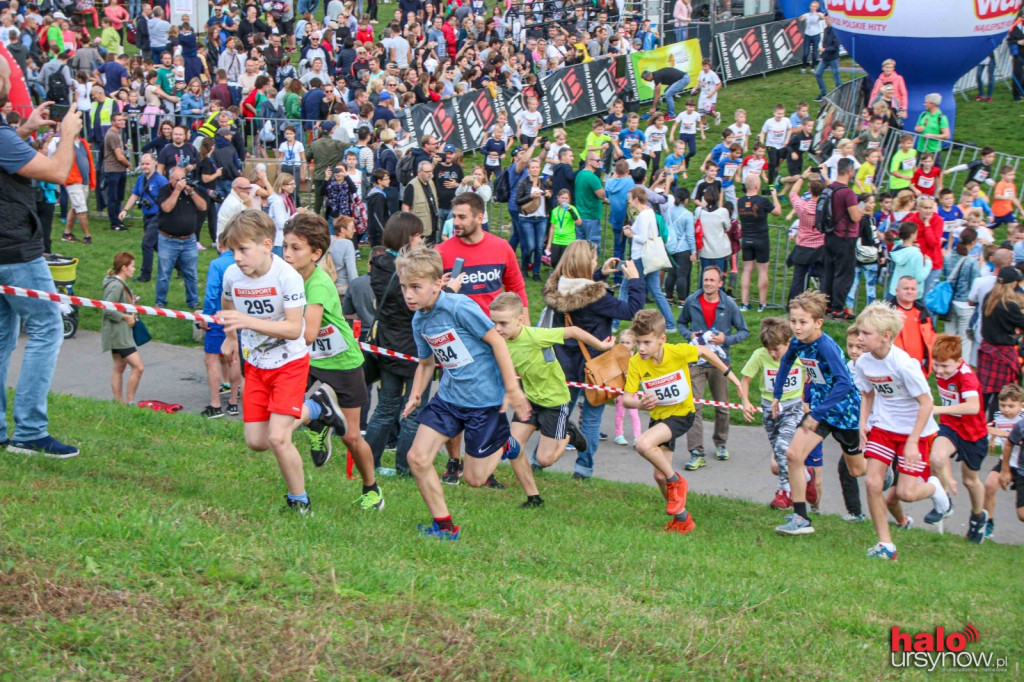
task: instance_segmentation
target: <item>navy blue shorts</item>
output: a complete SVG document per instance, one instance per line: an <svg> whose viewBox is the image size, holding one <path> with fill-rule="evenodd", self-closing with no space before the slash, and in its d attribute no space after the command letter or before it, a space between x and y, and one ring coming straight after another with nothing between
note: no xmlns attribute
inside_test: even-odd
<svg viewBox="0 0 1024 682"><path fill-rule="evenodd" d="M823 450L822 443L819 443L808 455L805 460L804 466L819 467L823 467Z"/></svg>
<svg viewBox="0 0 1024 682"><path fill-rule="evenodd" d="M987 455L988 447L988 436L978 441L966 441L953 429L947 425L941 424L937 436L948 439L956 449L956 459L966 464L971 471L979 471Z"/></svg>
<svg viewBox="0 0 1024 682"><path fill-rule="evenodd" d="M450 403L435 395L421 411L417 419L418 423L429 427L450 438L464 432L465 451L468 456L476 458L486 458L502 448L510 436L508 417L500 410L500 406L484 407L464 407Z"/></svg>
<svg viewBox="0 0 1024 682"><path fill-rule="evenodd" d="M992 224L993 228L1002 224L1008 224L1017 222L1015 214L1012 210L1011 212L1003 216L999 217L995 217Z"/></svg>
<svg viewBox="0 0 1024 682"><path fill-rule="evenodd" d="M221 324L209 323L209 328L206 332L204 339L204 351L208 354L221 354L221 350L222 344L225 339L225 333Z"/></svg>

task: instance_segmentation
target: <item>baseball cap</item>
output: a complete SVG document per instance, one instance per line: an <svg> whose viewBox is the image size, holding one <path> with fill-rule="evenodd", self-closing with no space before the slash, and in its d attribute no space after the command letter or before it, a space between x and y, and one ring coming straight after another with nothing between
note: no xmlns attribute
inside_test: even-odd
<svg viewBox="0 0 1024 682"><path fill-rule="evenodd" d="M456 147L452 144L446 144L442 150L446 153L453 153L456 151Z"/></svg>
<svg viewBox="0 0 1024 682"><path fill-rule="evenodd" d="M62 12L58 11L53 13L53 18L56 19L66 20L68 19L66 15Z"/></svg>
<svg viewBox="0 0 1024 682"><path fill-rule="evenodd" d="M387 101L391 99L390 93L386 91L382 91L378 96L378 102L382 102Z"/></svg>
<svg viewBox="0 0 1024 682"><path fill-rule="evenodd" d="M217 129L216 134L217 136L224 137L228 135L234 134L234 129L229 126L225 126Z"/></svg>
<svg viewBox="0 0 1024 682"><path fill-rule="evenodd" d="M1004 284L1007 283L1015 283L1024 280L1024 276L1015 266L1004 266L999 270L997 278L998 283Z"/></svg>
<svg viewBox="0 0 1024 682"><path fill-rule="evenodd" d="M330 132L335 126L335 122L328 120L329 121L323 121L320 125L322 131Z"/></svg>
<svg viewBox="0 0 1024 682"><path fill-rule="evenodd" d="M524 145L517 145L512 151L512 153L513 157L517 155L526 148Z"/></svg>

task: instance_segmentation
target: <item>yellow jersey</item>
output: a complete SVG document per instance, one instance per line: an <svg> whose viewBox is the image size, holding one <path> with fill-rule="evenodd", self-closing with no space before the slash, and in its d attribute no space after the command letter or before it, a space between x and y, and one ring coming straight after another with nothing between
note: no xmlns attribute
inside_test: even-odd
<svg viewBox="0 0 1024 682"><path fill-rule="evenodd" d="M692 392L689 365L697 361L699 357L698 349L693 344L664 344L662 361L656 364L653 359L642 359L638 354L631 357L628 368L625 390L628 393L653 393L658 399L657 405L649 411L652 419L661 420L674 416L685 416L695 411Z"/></svg>

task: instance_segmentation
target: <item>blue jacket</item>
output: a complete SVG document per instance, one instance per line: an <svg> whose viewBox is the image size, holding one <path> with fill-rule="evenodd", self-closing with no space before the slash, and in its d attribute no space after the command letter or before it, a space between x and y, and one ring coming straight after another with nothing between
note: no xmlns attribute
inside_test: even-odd
<svg viewBox="0 0 1024 682"><path fill-rule="evenodd" d="M562 277L557 280L551 276L544 285L543 293L545 304L554 311L554 326L570 326L565 317L567 312L571 317L573 325L590 333L599 339L604 339L611 335L611 325L614 320L630 320L645 305L647 292L644 278L628 279L628 301L622 301L610 293L604 282L604 276L598 268L591 279ZM566 340L564 345L555 346L555 352L568 381L584 381L584 358L576 340ZM590 349L591 358L600 355L602 351Z"/></svg>
<svg viewBox="0 0 1024 682"><path fill-rule="evenodd" d="M725 349L727 358L730 357L729 350L730 346L740 343L748 338L750 332L745 320L735 301L720 290L713 327L718 331L725 334ZM677 329L684 339L688 339L693 332L703 332L710 329L705 320L699 298L704 293L702 289L688 296L683 306L678 319ZM736 333L730 333L734 328Z"/></svg>
<svg viewBox="0 0 1024 682"><path fill-rule="evenodd" d="M234 262L233 253L230 249L223 252L209 264L202 313L211 315L222 309L223 278L226 271Z"/></svg>
<svg viewBox="0 0 1024 682"><path fill-rule="evenodd" d="M669 254L679 253L688 251L696 254L695 221L693 213L684 206L676 205L667 210L666 225L668 232L668 238L666 242L666 248Z"/></svg>

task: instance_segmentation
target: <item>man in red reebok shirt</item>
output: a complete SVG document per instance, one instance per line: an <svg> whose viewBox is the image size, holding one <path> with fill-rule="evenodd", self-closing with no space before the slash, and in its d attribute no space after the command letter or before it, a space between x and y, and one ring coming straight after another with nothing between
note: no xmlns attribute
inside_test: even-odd
<svg viewBox="0 0 1024 682"><path fill-rule="evenodd" d="M948 493L952 482L950 460L954 454L961 461L963 486L968 489L972 510L967 539L981 543L988 514L983 508L984 486L978 474L987 454L988 440L985 416L981 406L981 390L978 378L962 357L961 340L959 336L943 334L937 337L933 346L934 368L942 405L934 407L933 414L940 415L940 428L931 452L932 472L937 476ZM944 515L934 510L925 516L925 523L937 523L952 513L952 497L949 510Z"/></svg>
<svg viewBox="0 0 1024 682"><path fill-rule="evenodd" d="M448 281L447 287L474 300L489 317L489 305L503 290L516 293L523 303L525 324L529 322L528 301L524 281L514 252L507 241L484 231L482 226L485 207L482 199L474 193L465 193L454 198L452 202L452 215L454 235L436 247L441 256L445 272L451 273L457 258L464 258L461 281ZM458 484L462 470L460 434L446 443L449 458L442 481L451 485ZM486 483L487 487L504 488L491 474Z"/></svg>
<svg viewBox="0 0 1024 682"><path fill-rule="evenodd" d="M449 288L473 299L489 315L489 304L503 291L515 292L520 298L525 309L526 320L529 320L528 301L523 278L514 252L507 241L482 230L483 202L477 194L465 193L452 200L452 215L454 226L454 236L439 244L436 248L441 255L445 272L452 272L456 258L464 258L462 285L449 282Z"/></svg>

